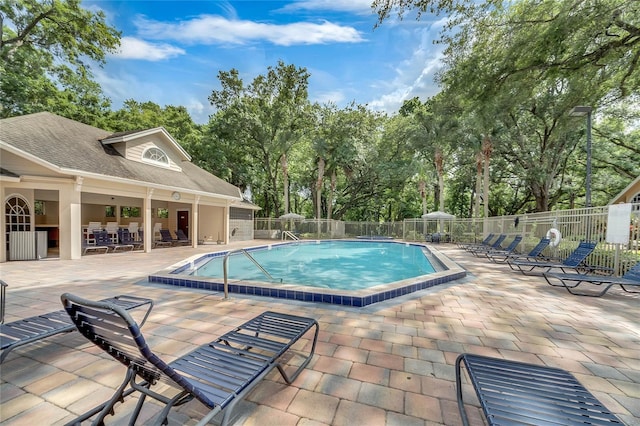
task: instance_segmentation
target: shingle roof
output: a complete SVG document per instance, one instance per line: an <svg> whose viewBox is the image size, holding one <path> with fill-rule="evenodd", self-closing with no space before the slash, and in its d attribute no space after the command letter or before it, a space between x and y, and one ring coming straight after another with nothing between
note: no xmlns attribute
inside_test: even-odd
<svg viewBox="0 0 640 426"><path fill-rule="evenodd" d="M35 156L60 169L59 172L74 175L85 173L98 174L107 177L123 178L151 184L180 188L185 191L207 192L214 196L241 199L241 192L237 187L217 177L187 161L181 163L182 172L158 167L126 159L110 146L101 144L100 140L112 136L110 132L46 112L32 114L0 120L0 142L8 144L24 152Z"/></svg>

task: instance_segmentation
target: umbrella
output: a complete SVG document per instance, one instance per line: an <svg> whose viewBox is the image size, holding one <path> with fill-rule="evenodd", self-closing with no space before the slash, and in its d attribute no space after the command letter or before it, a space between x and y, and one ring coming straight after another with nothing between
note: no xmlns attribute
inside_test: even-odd
<svg viewBox="0 0 640 426"><path fill-rule="evenodd" d="M435 211L430 213L424 214L422 216L423 219L443 219L447 220L455 219L455 216L451 214L446 213L446 212L439 211Z"/></svg>
<svg viewBox="0 0 640 426"><path fill-rule="evenodd" d="M279 217L280 219L291 220L301 220L305 219L305 216L290 212L282 215Z"/></svg>

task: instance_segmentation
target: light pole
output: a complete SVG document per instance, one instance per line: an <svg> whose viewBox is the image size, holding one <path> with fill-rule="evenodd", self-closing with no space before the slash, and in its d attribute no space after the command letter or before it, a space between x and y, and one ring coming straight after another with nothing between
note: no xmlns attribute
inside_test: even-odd
<svg viewBox="0 0 640 426"><path fill-rule="evenodd" d="M591 116L593 108L589 106L576 106L571 110L570 115L573 116L587 116L587 138L586 153L587 157L586 162L586 180L585 184L586 188L585 199L585 204L586 208L591 207Z"/></svg>

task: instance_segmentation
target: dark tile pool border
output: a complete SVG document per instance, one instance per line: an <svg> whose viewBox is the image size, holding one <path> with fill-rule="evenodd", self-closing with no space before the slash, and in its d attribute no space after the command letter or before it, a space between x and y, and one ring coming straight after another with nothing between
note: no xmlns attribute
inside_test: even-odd
<svg viewBox="0 0 640 426"><path fill-rule="evenodd" d="M371 289L354 291L322 289L305 286L283 285L276 288L264 283L239 283L235 281L228 284L228 293L256 296L261 296L309 302L325 303L356 307L362 307L419 291L465 277L467 272L436 250L423 244L393 241L384 241L376 240L377 243L401 244L420 247L426 250L426 255L436 269L435 273L376 287ZM148 276L148 282L187 288L206 290L217 292L224 292L224 284L221 279L179 275L186 270L192 269L212 258L225 256L229 250L201 255L194 259L188 260L168 273L164 271ZM314 240L295 243L278 243L245 248L247 252L285 244L295 244L316 243Z"/></svg>

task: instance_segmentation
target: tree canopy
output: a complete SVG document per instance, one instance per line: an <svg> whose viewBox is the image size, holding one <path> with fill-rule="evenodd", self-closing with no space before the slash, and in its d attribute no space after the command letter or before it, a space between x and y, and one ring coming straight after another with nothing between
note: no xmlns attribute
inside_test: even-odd
<svg viewBox="0 0 640 426"><path fill-rule="evenodd" d="M373 7L378 14L378 27L390 19L420 18L426 14L441 14L449 19L437 43L444 45L444 67L436 79L442 91L429 99L408 98L396 114L382 114L354 101L344 106L313 103L308 96L310 73L306 68L280 61L247 82L239 69L218 70L219 88L210 92L209 100L216 110L206 124L195 124L185 106L161 106L147 100L129 99L116 111L93 78L89 64L101 65L119 44L120 32L108 25L103 14L84 9L79 0L0 0L0 18L3 30L0 45L0 118L45 110L116 132L164 126L191 155L194 163L240 187L251 201L262 207L258 215L275 217L290 211L313 217L363 221L396 221L443 209L462 217L510 214L583 206L585 197L585 119L570 116L573 106L584 105L593 107L593 205L603 205L640 174L640 2L613 0L514 0L374 0Z"/></svg>

